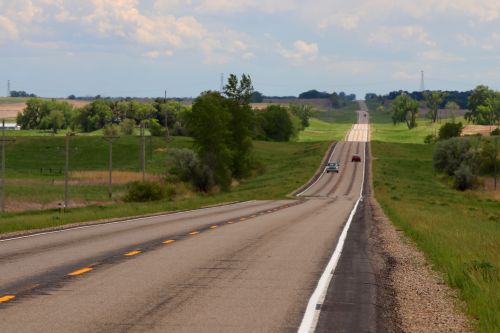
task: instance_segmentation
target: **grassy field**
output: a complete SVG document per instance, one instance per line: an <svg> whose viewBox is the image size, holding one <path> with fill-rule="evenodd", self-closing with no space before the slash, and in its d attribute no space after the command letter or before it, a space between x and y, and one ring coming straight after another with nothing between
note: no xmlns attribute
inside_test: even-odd
<svg viewBox="0 0 500 333"><path fill-rule="evenodd" d="M454 288L458 288L461 298L467 303L467 311L471 318L476 319L476 331L481 332L500 332L500 326L500 241L500 202L494 200L488 195L471 191L463 193L452 189L447 179L434 173L432 166L432 157L434 146L423 144L423 138L434 131L433 127L425 126L426 120L420 120L418 128L411 131L400 125L395 126L388 122L388 115L377 115L372 113L372 132L374 141L372 141L374 189L376 197L393 223L411 237L425 254L435 269L443 273L448 284Z"/></svg>
<svg viewBox="0 0 500 333"><path fill-rule="evenodd" d="M306 143L293 142L291 143L255 142L255 158L261 164L260 172L253 177L243 181L230 192L211 195L197 194L190 191L182 191L182 186L178 186L179 196L172 201L162 201L149 203L125 204L118 200L109 202L106 197L107 189L105 184L70 185L70 199L98 201L100 204L84 208L73 208L64 214L55 209L39 211L0 214L0 233L21 230L28 230L61 225L76 222L116 218L144 214L183 209L191 209L223 202L243 201L253 199L274 199L283 198L310 178L314 173L329 145L329 142ZM63 138L31 138L27 137L18 139L15 145L10 145L7 152L8 160L8 198L12 199L27 200L50 201L54 199L62 200L63 190L61 181L62 175L49 176L40 174L40 168L61 167ZM72 138L73 154L70 165L78 165L80 173L93 175L96 170L105 170L107 166L107 147L103 139L90 137ZM136 138L124 138L122 145L117 143L114 148L114 170L138 171L138 147ZM162 142L153 140L152 158L148 165L148 170L153 174L161 174L165 168L165 157ZM192 141L188 138L177 137L168 146L173 147L191 147ZM115 186L117 192L124 190L124 184Z"/></svg>
<svg viewBox="0 0 500 333"><path fill-rule="evenodd" d="M331 141L335 141L342 140L348 131L357 120L357 115L355 111L359 109L357 103L351 102L346 107L339 109L335 109L327 111L320 111L316 112L313 118L310 118L310 125L305 130L300 132L298 140L300 142Z"/></svg>

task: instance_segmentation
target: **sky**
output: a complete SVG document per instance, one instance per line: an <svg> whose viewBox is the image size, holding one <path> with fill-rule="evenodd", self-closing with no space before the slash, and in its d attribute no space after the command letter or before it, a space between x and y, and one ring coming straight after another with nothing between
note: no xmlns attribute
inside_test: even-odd
<svg viewBox="0 0 500 333"><path fill-rule="evenodd" d="M310 89L354 93L361 99L368 92L382 94L394 90L419 91L421 70L424 72L426 90L469 90L482 83L496 90L500 90L500 0L301 0L64 0L0 0L0 88L0 96L7 94L7 80L11 81L11 90L22 90L45 97L90 96L94 95L152 97L163 96L165 89L170 97L195 97L205 90L219 90L222 72L225 79L229 73L250 75L255 89L266 95L293 96Z"/></svg>

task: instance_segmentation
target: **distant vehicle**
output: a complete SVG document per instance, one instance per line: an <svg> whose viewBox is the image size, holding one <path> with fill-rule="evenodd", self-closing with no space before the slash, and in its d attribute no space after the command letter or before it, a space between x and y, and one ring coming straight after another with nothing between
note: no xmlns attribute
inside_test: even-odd
<svg viewBox="0 0 500 333"><path fill-rule="evenodd" d="M339 164L336 162L331 162L327 163L326 171L327 173L331 172L335 172L338 173L339 171Z"/></svg>
<svg viewBox="0 0 500 333"><path fill-rule="evenodd" d="M353 154L352 158L351 159L352 162L361 162L361 158L359 154Z"/></svg>

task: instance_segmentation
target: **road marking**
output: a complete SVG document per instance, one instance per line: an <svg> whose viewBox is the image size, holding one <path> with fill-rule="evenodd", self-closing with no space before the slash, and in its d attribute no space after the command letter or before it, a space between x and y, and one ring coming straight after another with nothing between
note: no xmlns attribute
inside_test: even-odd
<svg viewBox="0 0 500 333"><path fill-rule="evenodd" d="M11 295L5 295L7 296L0 297L0 303L1 303L7 302L15 298L17 296Z"/></svg>
<svg viewBox="0 0 500 333"><path fill-rule="evenodd" d="M253 215L249 218L254 218L258 215Z"/></svg>
<svg viewBox="0 0 500 333"><path fill-rule="evenodd" d="M139 250L135 250L124 254L124 256L134 256L141 253L141 251Z"/></svg>
<svg viewBox="0 0 500 333"><path fill-rule="evenodd" d="M167 244L167 245L172 243L176 241L174 240L171 239L167 240L161 243L166 244Z"/></svg>
<svg viewBox="0 0 500 333"><path fill-rule="evenodd" d="M196 235L200 233L197 231L192 231L194 232L190 232L189 235Z"/></svg>
<svg viewBox="0 0 500 333"><path fill-rule="evenodd" d="M226 223L230 224L234 224L236 222L232 221L229 221Z"/></svg>
<svg viewBox="0 0 500 333"><path fill-rule="evenodd" d="M321 310L321 306L323 303L331 280L335 271L335 269L340 258L347 234L353 218L357 210L359 204L363 197L363 191L366 168L366 148L367 144L365 142L364 149L364 156L362 182L359 197L355 204L343 229L331 258L319 280L317 285L313 293L310 298L300 326L299 325L298 333L311 333L315 331L319 318Z"/></svg>
<svg viewBox="0 0 500 333"><path fill-rule="evenodd" d="M83 274L93 270L93 268L87 267L85 268L83 268L75 271L68 274L70 276L75 276Z"/></svg>
<svg viewBox="0 0 500 333"><path fill-rule="evenodd" d="M248 218L243 217L238 220L243 221L244 221Z"/></svg>
<svg viewBox="0 0 500 333"><path fill-rule="evenodd" d="M224 207L228 207L236 205L248 204L249 203L255 202L258 200L250 200L248 201L239 202L226 205L222 205L191 210L161 214L122 220L112 222L96 224L84 226L66 228L66 229L36 233L23 236L11 237L13 238L0 239L0 242L4 242L40 236L65 232L73 231L81 229L93 228L106 226L143 220L152 219L150 218L167 217L181 215L189 213L194 213L203 211L213 209Z"/></svg>

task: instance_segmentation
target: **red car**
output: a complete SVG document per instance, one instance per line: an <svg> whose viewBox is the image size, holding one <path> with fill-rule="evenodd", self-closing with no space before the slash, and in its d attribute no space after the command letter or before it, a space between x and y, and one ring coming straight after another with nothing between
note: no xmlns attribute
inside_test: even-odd
<svg viewBox="0 0 500 333"><path fill-rule="evenodd" d="M354 162L361 162L361 158L360 155L356 154L355 153L352 157L351 161Z"/></svg>

